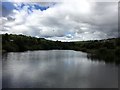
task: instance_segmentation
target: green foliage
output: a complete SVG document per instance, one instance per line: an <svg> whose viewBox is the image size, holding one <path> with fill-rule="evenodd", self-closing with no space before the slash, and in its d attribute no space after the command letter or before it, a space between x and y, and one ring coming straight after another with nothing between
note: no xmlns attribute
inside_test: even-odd
<svg viewBox="0 0 120 90"><path fill-rule="evenodd" d="M67 50L74 50L86 52L90 54L91 54L91 58L96 58L100 60L108 61L109 62L113 62L111 61L118 63L120 62L119 57L120 59L120 38L107 39L103 40L97 40L85 41L73 42L69 42L53 41L47 40L43 38L37 38L29 36L21 35L5 34L3 34L2 37L2 50L9 52L21 51L34 50L50 50L54 49Z"/></svg>
<svg viewBox="0 0 120 90"><path fill-rule="evenodd" d="M97 53L100 54L108 53L108 52L107 48L103 47L103 48L98 49Z"/></svg>
<svg viewBox="0 0 120 90"><path fill-rule="evenodd" d="M120 57L120 47L117 47L115 50L115 55Z"/></svg>
<svg viewBox="0 0 120 90"><path fill-rule="evenodd" d="M43 38L37 38L29 36L22 35L18 35L8 34L10 35L6 34L3 34L2 37L2 45L3 45L2 49L7 51L9 52L20 51L35 50L44 50L59 49L69 49L70 47L69 45L72 43L64 43L60 41L54 41L46 40Z"/></svg>

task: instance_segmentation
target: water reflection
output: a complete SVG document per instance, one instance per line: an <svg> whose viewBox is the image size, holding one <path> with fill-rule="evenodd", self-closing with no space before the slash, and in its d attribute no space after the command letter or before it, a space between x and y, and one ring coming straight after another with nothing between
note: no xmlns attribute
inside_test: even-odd
<svg viewBox="0 0 120 90"><path fill-rule="evenodd" d="M93 61L104 62L105 63L109 63L117 65L119 65L120 61L119 63L119 57L118 57L114 54L110 55L102 54L87 54L87 58Z"/></svg>
<svg viewBox="0 0 120 90"><path fill-rule="evenodd" d="M46 88L48 87L53 88L59 87L63 88L67 87L72 88L116 88L118 87L118 77L117 66L109 64L106 64L102 62L88 60L87 55L86 53L79 52L68 50L51 50L49 51L31 51L20 53L9 53L3 56L3 88L7 87L8 88L12 87L21 88Z"/></svg>

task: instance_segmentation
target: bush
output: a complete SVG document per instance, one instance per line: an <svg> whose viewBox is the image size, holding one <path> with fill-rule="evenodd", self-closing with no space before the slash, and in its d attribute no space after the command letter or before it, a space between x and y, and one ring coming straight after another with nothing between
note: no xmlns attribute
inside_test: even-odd
<svg viewBox="0 0 120 90"><path fill-rule="evenodd" d="M120 48L116 48L115 51L115 55L120 57Z"/></svg>
<svg viewBox="0 0 120 90"><path fill-rule="evenodd" d="M107 48L100 48L98 51L99 55L100 54L108 53L108 52Z"/></svg>

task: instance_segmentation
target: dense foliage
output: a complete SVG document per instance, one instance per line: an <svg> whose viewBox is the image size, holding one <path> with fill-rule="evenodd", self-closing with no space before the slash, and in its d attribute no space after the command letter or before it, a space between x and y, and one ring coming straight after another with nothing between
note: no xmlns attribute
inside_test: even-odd
<svg viewBox="0 0 120 90"><path fill-rule="evenodd" d="M31 50L49 50L53 49L68 50L74 50L86 52L88 53L88 58L91 58L92 60L96 59L101 60L103 60L107 62L113 62L118 63L120 62L119 57L120 59L120 38L116 38L103 40L97 40L87 41L71 42L52 41L44 39L45 38L37 38L29 36L21 35L5 34L3 34L2 37L2 48L3 52L17 52Z"/></svg>
<svg viewBox="0 0 120 90"><path fill-rule="evenodd" d="M29 36L22 35L18 35L8 34L10 35L6 34L3 34L2 37L2 49L8 52L12 52L16 51L20 52L19 51L36 50L44 50L59 49L67 49L71 48L68 46L72 44L73 43L69 43L65 42L65 43L58 41L53 41L47 40L43 38L37 38Z"/></svg>

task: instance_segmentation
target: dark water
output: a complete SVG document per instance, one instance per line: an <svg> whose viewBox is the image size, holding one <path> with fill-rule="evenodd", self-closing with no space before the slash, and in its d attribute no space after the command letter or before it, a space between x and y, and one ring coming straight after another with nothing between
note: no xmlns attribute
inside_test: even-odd
<svg viewBox="0 0 120 90"><path fill-rule="evenodd" d="M53 88L99 88L118 88L118 67L114 65L110 64L105 64L104 62L94 61L91 60L87 58L87 54L85 53L69 50L52 50L48 51L31 51L19 53L12 53L4 54L3 57L3 82L2 84L3 88L27 88L48 88L46 87Z"/></svg>

